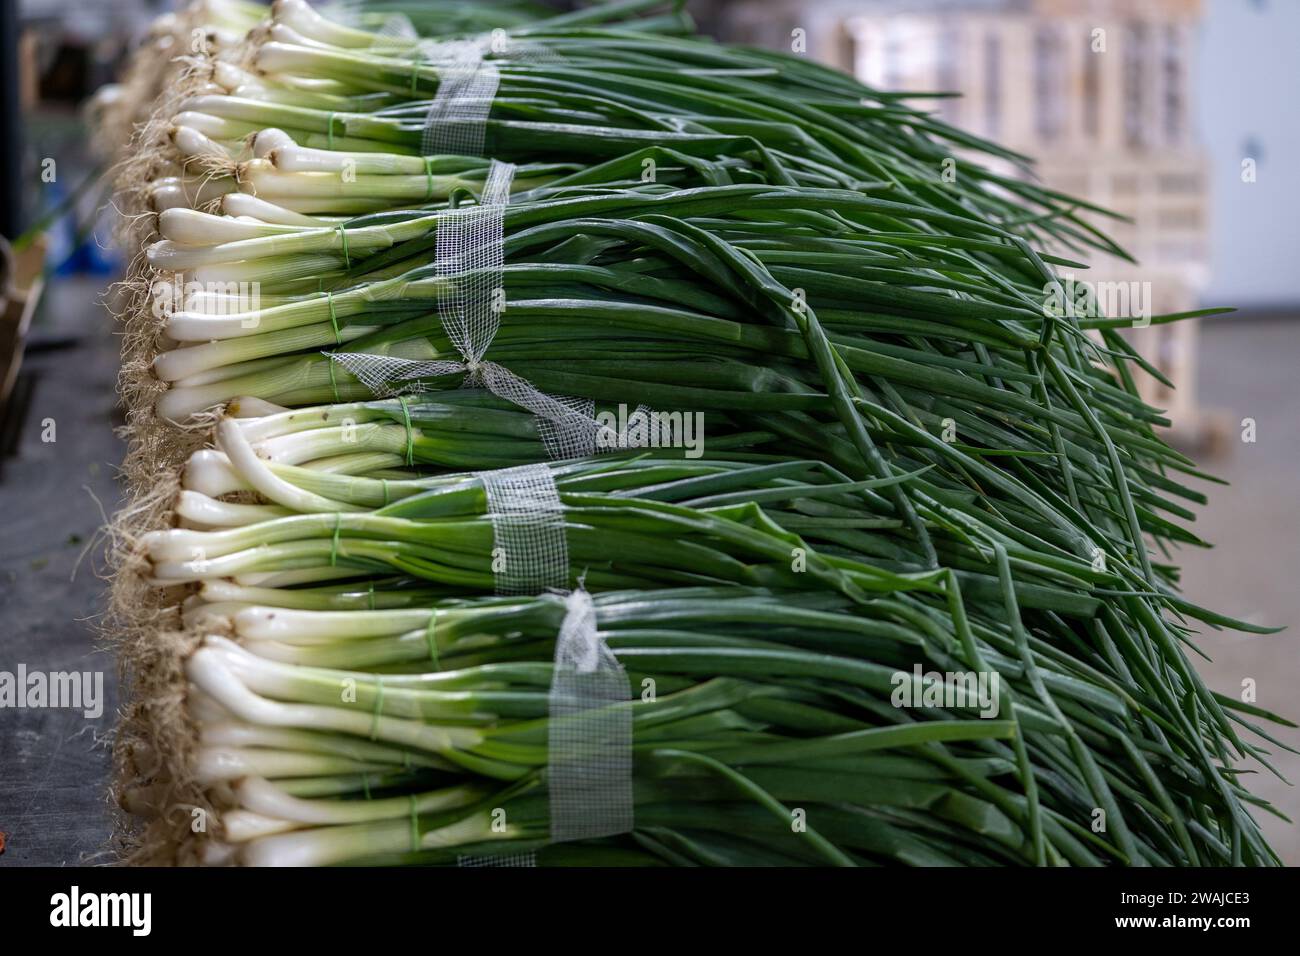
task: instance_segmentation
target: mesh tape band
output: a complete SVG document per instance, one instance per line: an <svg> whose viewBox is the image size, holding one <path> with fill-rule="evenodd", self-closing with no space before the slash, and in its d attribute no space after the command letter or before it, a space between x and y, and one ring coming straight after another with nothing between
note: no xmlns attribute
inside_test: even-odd
<svg viewBox="0 0 1300 956"><path fill-rule="evenodd" d="M363 353L334 352L330 356L380 398L423 390L418 380L466 372L465 386L483 386L499 396L537 415L539 435L548 454L553 460L593 455L602 426L594 419L594 401L545 394L501 365L483 359L500 325L496 301L502 289L504 206L508 202L515 166L491 161L479 204L438 214L435 267L438 275L449 280L450 289L438 298L438 312L446 334L463 359L422 361Z"/></svg>
<svg viewBox="0 0 1300 956"><path fill-rule="evenodd" d="M517 467L476 473L483 485L494 535L493 566L497 594L505 595L534 595L551 590L568 588L569 566L563 507L549 467L543 464L531 464Z"/></svg>
<svg viewBox="0 0 1300 956"><path fill-rule="evenodd" d="M462 855L458 857L458 866L463 867L490 868L495 867L536 867L536 861L535 852L529 852L480 856Z"/></svg>
<svg viewBox="0 0 1300 956"><path fill-rule="evenodd" d="M421 43L418 53L425 59L438 65L438 88L426 115L421 144L422 155L452 154L478 156L483 155L487 119L500 83L500 73L496 64L483 58L485 45L473 40Z"/></svg>
<svg viewBox="0 0 1300 956"><path fill-rule="evenodd" d="M566 59L560 54L534 42L521 42L510 37L504 30L499 29L475 38L449 41L427 40L417 43L415 60L438 64L438 89L427 113L421 141L422 155L453 154L479 156L484 154L486 125L502 79L497 61L560 63ZM490 52L494 60L484 59Z"/></svg>
<svg viewBox="0 0 1300 956"><path fill-rule="evenodd" d="M496 335L500 319L496 301L503 284L504 252L504 206L508 202L515 166L494 161L490 163L479 205L441 212L437 218L435 267L438 276L449 280L450 289L438 297L439 317L451 342L469 366L472 380L478 378L474 371Z"/></svg>
<svg viewBox="0 0 1300 956"><path fill-rule="evenodd" d="M410 19L403 13L393 13L386 17L379 29L375 31L378 36L387 38L408 39L416 39L418 34Z"/></svg>
<svg viewBox="0 0 1300 956"><path fill-rule="evenodd" d="M597 631L595 609L589 594L580 588L567 597L567 612L557 639L549 706L548 739L548 780L552 842L561 842L597 838L629 832L633 826L632 750L632 714L628 679L624 670Z"/></svg>
<svg viewBox="0 0 1300 956"><path fill-rule="evenodd" d="M594 417L594 402L588 399L548 395L497 362L480 361L474 369L476 382L495 394L536 415L539 435L550 458L557 460L590 456L596 452L634 445ZM462 373L470 370L469 363L446 360L423 361L360 353L334 352L328 356L360 381L379 399L424 391L421 380Z"/></svg>
<svg viewBox="0 0 1300 956"><path fill-rule="evenodd" d="M554 460L588 457L596 453L651 445L648 436L639 438L630 433L637 418L655 414L642 404L628 418L628 427L620 432L595 418L595 403L588 399L547 395L499 363L481 360L475 368L477 381L494 394L532 412L536 416L539 435L549 457ZM422 361L361 353L326 353L381 399L424 391L421 380L468 372L468 363L445 360Z"/></svg>

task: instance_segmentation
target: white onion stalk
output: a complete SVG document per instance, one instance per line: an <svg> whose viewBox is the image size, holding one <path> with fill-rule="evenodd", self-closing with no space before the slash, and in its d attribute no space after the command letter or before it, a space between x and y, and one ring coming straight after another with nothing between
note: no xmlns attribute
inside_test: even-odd
<svg viewBox="0 0 1300 956"><path fill-rule="evenodd" d="M275 225L253 220L214 215L194 209L169 209L159 214L159 233L164 239L187 245L202 247L262 238L301 234L302 227Z"/></svg>
<svg viewBox="0 0 1300 956"><path fill-rule="evenodd" d="M232 403L227 413L234 417L247 439L255 443L305 430L332 427L337 423L350 420L354 423L376 420L387 421L392 419L370 403L351 403L301 409L278 409L274 411L266 410L244 417L244 398Z"/></svg>
<svg viewBox="0 0 1300 956"><path fill-rule="evenodd" d="M147 257L155 267L167 271L184 270L193 282L218 287L234 284L258 282L263 291L279 291L282 286L305 280L315 283L323 276L340 274L346 265L343 255L321 253L306 255L286 253L242 261L215 261L210 265L197 265L193 259L214 259L208 249L176 245L162 239L147 250Z"/></svg>
<svg viewBox="0 0 1300 956"><path fill-rule="evenodd" d="M240 809L223 811L220 818L222 832L226 840L233 844L238 844L269 835L288 832L299 828L298 824L286 819L266 816Z"/></svg>
<svg viewBox="0 0 1300 956"><path fill-rule="evenodd" d="M173 383L173 387L190 388L208 385L220 385L227 388L229 380L285 368L287 364L286 357L270 357L249 360L197 371L178 379ZM178 343L178 348L192 348L197 347L192 343Z"/></svg>
<svg viewBox="0 0 1300 956"><path fill-rule="evenodd" d="M291 411L286 408L253 396L242 396L233 400L227 410L228 415L251 422L267 416L274 416Z"/></svg>
<svg viewBox="0 0 1300 956"><path fill-rule="evenodd" d="M307 172L331 172L340 173L346 171L362 174L391 176L398 175L423 176L427 170L424 158L393 153L336 151L298 146L290 137L277 130L284 140L268 146L254 141L254 152L257 157L269 159L282 173Z"/></svg>
<svg viewBox="0 0 1300 956"><path fill-rule="evenodd" d="M411 814L433 813L471 805L491 791L482 786L462 785L405 796L365 801L346 801L302 800L293 796L266 779L249 777L236 786L236 796L242 807L268 818L299 824L343 824L392 819L409 819Z"/></svg>
<svg viewBox="0 0 1300 956"><path fill-rule="evenodd" d="M199 730L200 743L205 746L236 748L264 748L339 756L355 761L385 765L392 769L447 769L453 766L440 758L379 742L307 730L262 726L221 718L204 720Z"/></svg>
<svg viewBox="0 0 1300 956"><path fill-rule="evenodd" d="M313 584L352 579L357 575L356 569L318 565L299 569L256 572L242 572L231 576L236 585L274 589L295 587L306 584Z"/></svg>
<svg viewBox="0 0 1300 956"><path fill-rule="evenodd" d="M329 731L397 744L454 759L457 749L469 749L483 742L483 733L471 727L429 724L420 719L424 709L464 710L463 696L424 690L404 694L400 688L385 689L384 714L373 713L376 698L371 675L303 669L260 660L226 639L210 637L191 656L186 665L187 676L240 719L257 724ZM265 695L293 698L301 694L340 702L344 678L355 679L357 704L328 706L315 703L285 703Z"/></svg>
<svg viewBox="0 0 1300 956"><path fill-rule="evenodd" d="M268 128L262 130L255 135L252 141L253 156L258 159L268 158L275 150L284 147L293 147L297 145L293 139L282 130L275 128Z"/></svg>
<svg viewBox="0 0 1300 956"><path fill-rule="evenodd" d="M341 514L336 511L322 513L296 514L268 522L257 527L228 527L205 531L177 528L160 529L146 533L142 539L145 552L152 560L164 566L175 562L192 560L197 564L214 564L220 559L252 551L271 550L270 545L285 545L323 536L328 549L330 535L338 528L363 538L385 539L388 534L397 534L406 524L405 519L381 517L361 508L352 508L350 514Z"/></svg>
<svg viewBox="0 0 1300 956"><path fill-rule="evenodd" d="M243 480L230 464L229 458L223 453L212 449L200 449L192 454L185 464L182 474L182 488L193 490L214 498L239 491L252 490L250 486Z"/></svg>
<svg viewBox="0 0 1300 956"><path fill-rule="evenodd" d="M372 773L390 769L386 764L361 762L344 757L309 753L294 750L280 751L257 748L244 749L203 746L197 753L195 771L200 782L206 784L224 781L234 781L253 775L273 778L311 776L345 773Z"/></svg>
<svg viewBox="0 0 1300 956"><path fill-rule="evenodd" d="M334 322L366 314L375 304L390 301L428 300L432 309L441 290L446 288L446 280L435 278L409 280L398 278L378 281L327 296L319 294L292 301L265 305L256 311L230 311L220 315L205 301L203 310L187 309L174 312L167 319L165 328L169 336L176 341L207 342L216 339L230 339L313 325L326 325L332 330Z"/></svg>
<svg viewBox="0 0 1300 956"><path fill-rule="evenodd" d="M359 502L372 502L374 506L424 491L432 485L426 481L388 478L361 483L350 479L376 471L389 469L404 464L404 456L380 453L361 453L305 462L299 467L268 461L267 466L276 476L310 488L325 497L332 497L325 492L347 496ZM231 465L225 453L212 449L203 449L194 453L188 461L182 476L182 487L215 498L234 493L252 491L253 487ZM347 480L332 481L332 476L339 476Z"/></svg>
<svg viewBox="0 0 1300 956"><path fill-rule="evenodd" d="M263 640L288 641L294 643L316 643L390 636L425 628L434 612L428 608L387 610L367 612L308 611L254 606L243 609L235 615L233 622L236 633L242 637Z"/></svg>
<svg viewBox="0 0 1300 956"><path fill-rule="evenodd" d="M319 355L304 355L263 359L202 373L193 380L180 380L160 398L155 407L159 416L171 421L184 422L200 412L226 402L239 395L254 394L284 405L306 405L332 401L347 402L373 398L373 392L349 373L332 367L329 359ZM444 357L426 339L412 339L396 343L387 349L371 348L372 354L385 354L422 361Z"/></svg>
<svg viewBox="0 0 1300 956"><path fill-rule="evenodd" d="M213 158L220 161L229 162L236 158L239 152L207 136L194 127L181 125L173 127L171 134L171 140L181 155L190 158Z"/></svg>
<svg viewBox="0 0 1300 956"><path fill-rule="evenodd" d="M206 603L197 595L191 595L182 606L182 619L185 627L198 630L219 632L231 629L234 615L249 605L238 602L228 602Z"/></svg>
<svg viewBox="0 0 1300 956"><path fill-rule="evenodd" d="M349 27L326 18L303 0L277 0L272 11L276 21L290 27L300 35L322 44L343 48L392 47L397 49L410 48L413 44L411 40L402 37L381 35Z"/></svg>
<svg viewBox="0 0 1300 956"><path fill-rule="evenodd" d="M310 216L289 208L243 192L230 192L221 198L221 209L226 215L238 217L247 217L273 224L309 227L329 227L335 224L329 217Z"/></svg>
<svg viewBox="0 0 1300 956"><path fill-rule="evenodd" d="M227 419L218 424L217 435L220 449L226 453L233 467L239 471L257 491L270 501L298 511L316 510L321 509L343 511L363 511L363 507L337 503L297 487L275 475L256 454L235 421Z"/></svg>
<svg viewBox="0 0 1300 956"><path fill-rule="evenodd" d="M276 662L310 667L370 669L408 663L429 663L429 652L426 634L422 631L414 631L391 638L374 639L360 643L336 643L305 645L297 645L273 641L242 640L241 645L259 657Z"/></svg>
<svg viewBox="0 0 1300 956"><path fill-rule="evenodd" d="M203 93L190 97L180 104L180 114L198 113L230 121L229 130L244 128L244 132L235 137L215 135L207 130L202 131L217 139L236 139L267 128L281 128L300 144L310 145L304 138L313 132L323 139L328 135L329 112L216 93ZM343 132L333 137L334 144L342 148L353 148L374 138L381 142L396 135L401 128L397 120L361 113L338 113L333 115L334 128ZM259 58L276 48L294 51L295 57L320 55L304 47L292 46L271 42L262 46ZM389 151L398 151L400 147L392 143ZM372 68L367 64L361 64L361 70ZM172 122L181 123L178 116Z"/></svg>
<svg viewBox="0 0 1300 956"><path fill-rule="evenodd" d="M300 351L343 345L376 331L381 327L352 324L335 331L331 323L308 326L223 341L215 341L162 352L154 359L154 373L161 381L170 382L189 380L193 376L215 369L222 369L255 359L278 357Z"/></svg>
<svg viewBox="0 0 1300 956"><path fill-rule="evenodd" d="M524 835L524 830L508 822L504 826L494 828L492 815L485 811L475 813L451 824L418 833L418 843L413 847L410 821L401 820L302 830L262 838L245 845L240 857L243 864L255 866L324 866L359 858L421 850L446 849L498 840L516 839Z"/></svg>
<svg viewBox="0 0 1300 956"><path fill-rule="evenodd" d="M258 294L257 299L253 300L250 290L238 290L210 289L201 287L194 283L186 282L183 291L182 307L170 314L191 313L222 317L249 311L254 302L262 308L271 308L292 301L297 301L297 297L291 298ZM168 334L169 338L176 342L183 341L175 338Z"/></svg>
<svg viewBox="0 0 1300 956"><path fill-rule="evenodd" d="M232 580L208 580L201 584L197 597L204 601L226 603L240 608L258 605L309 610L357 610L422 605L428 603L418 591L373 590L369 585L357 585L355 590L349 590L347 585L316 589L286 590L282 588L257 586Z"/></svg>
<svg viewBox="0 0 1300 956"><path fill-rule="evenodd" d="M224 502L189 490L182 490L178 496L175 508L177 515L191 523L191 527L207 530L251 525L261 521L285 516L291 513L288 509L278 506Z"/></svg>
<svg viewBox="0 0 1300 956"><path fill-rule="evenodd" d="M260 128L247 122L242 122L196 110L182 110L172 117L171 123L174 127L192 129L213 141L234 143L239 142Z"/></svg>
<svg viewBox="0 0 1300 956"><path fill-rule="evenodd" d="M198 179L169 176L152 181L147 191L151 208L158 212L177 207L190 207L218 201L224 196L237 190L239 185L230 177L205 177Z"/></svg>

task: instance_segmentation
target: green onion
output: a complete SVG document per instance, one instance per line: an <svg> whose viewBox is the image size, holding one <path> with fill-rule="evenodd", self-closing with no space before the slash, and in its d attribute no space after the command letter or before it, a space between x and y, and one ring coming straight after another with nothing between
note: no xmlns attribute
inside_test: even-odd
<svg viewBox="0 0 1300 956"><path fill-rule="evenodd" d="M158 310L141 294L129 317L128 390L138 504L129 510L118 605L127 665L146 688L123 733L156 760L127 764L128 804L154 814L136 859L256 864L454 864L479 855L526 852L551 865L1270 865L1279 862L1261 836L1235 761L1268 756L1252 736L1276 716L1210 692L1185 660L1194 624L1252 630L1180 597L1170 546L1204 544L1186 526L1204 497L1184 482L1201 474L1155 430L1168 422L1139 398L1130 369L1149 367L1116 335L1117 318L1058 316L1044 305L1077 256L1123 252L1091 223L1100 210L983 165L1025 159L802 59L694 39L676 5L634 0L557 16L508 5L411 20L440 40L502 27L506 46L484 49L502 79L486 124L486 155L518 166L504 220L503 310L484 360L607 421L637 409L700 424L702 445L630 434L584 458L548 462L545 426L528 410L483 389L442 323L440 306L476 277L439 270L436 233L447 212L480 202L488 158L421 154L425 119L445 73L436 48L380 28L389 3L337 24L296 0L276 0L269 18L164 97L125 180L130 210L150 211L134 280L181 291ZM632 831L568 843L552 843L552 677L567 605L561 594L496 595L500 541L482 472L541 462L555 485L570 588L590 591L599 636L627 673L632 727ZM465 371L412 374L380 396L333 357L342 352L415 362L450 361ZM168 828L169 806L210 806L216 825L202 836ZM961 150L958 182L941 180L942 161Z"/></svg>

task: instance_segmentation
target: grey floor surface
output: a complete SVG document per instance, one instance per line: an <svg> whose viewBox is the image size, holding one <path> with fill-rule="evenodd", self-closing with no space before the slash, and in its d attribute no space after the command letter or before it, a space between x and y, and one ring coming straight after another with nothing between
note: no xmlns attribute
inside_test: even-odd
<svg viewBox="0 0 1300 956"><path fill-rule="evenodd" d="M1300 724L1300 378L1300 316L1266 321L1220 320L1203 326L1200 354L1200 402L1205 409L1225 415L1233 429L1222 457L1204 462L1204 469L1232 482L1229 487L1203 486L1211 500L1193 527L1202 538L1215 544L1213 550L1186 549L1177 556L1184 569L1183 588L1189 598L1202 605L1255 623L1286 626L1288 630L1276 635L1255 636L1232 632L1205 632L1196 643L1213 662L1197 661L1198 668L1213 690L1241 697L1244 681L1253 680L1258 704ZM1300 822L1300 786L1289 785L1261 768L1246 786ZM1300 826L1259 813L1266 836L1288 865L1300 866ZM1276 749L1270 762L1288 779L1300 785L1300 756ZM1241 420L1255 419L1256 442L1241 442ZM1300 750L1300 730L1281 730L1275 736Z"/></svg>
<svg viewBox="0 0 1300 956"><path fill-rule="evenodd" d="M83 280L52 283L23 368L33 387L18 454L4 462L0 474L0 671L87 672L103 676L102 716L88 720L84 709L0 709L0 829L6 836L0 866L98 863L112 831L107 793L110 758L108 747L117 707L115 666L111 656L96 650L92 619L101 609L104 583L97 577L94 554L86 549L116 504L115 470L122 457L122 444L114 437L117 346L106 311L95 303L100 285Z"/></svg>

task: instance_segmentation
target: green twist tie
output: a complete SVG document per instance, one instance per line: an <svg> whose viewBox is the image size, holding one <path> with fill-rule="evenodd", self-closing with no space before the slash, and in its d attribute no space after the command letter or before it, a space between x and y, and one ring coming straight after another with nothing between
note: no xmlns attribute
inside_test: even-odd
<svg viewBox="0 0 1300 956"><path fill-rule="evenodd" d="M341 240L342 250L345 260L345 269L350 269L351 266L346 233L345 223L340 222L337 228Z"/></svg>
<svg viewBox="0 0 1300 956"><path fill-rule="evenodd" d="M384 685L382 677L377 677L377 692L375 700L375 706L372 718L372 722L369 736L371 740L377 739L379 722L382 711L384 692Z"/></svg>
<svg viewBox="0 0 1300 956"><path fill-rule="evenodd" d="M339 392L337 386L335 368L335 360L331 357L328 362L329 375L331 388L335 404L340 402Z"/></svg>
<svg viewBox="0 0 1300 956"><path fill-rule="evenodd" d="M412 62L412 69L410 85L410 93L413 99L417 94L417 89L419 76L418 71L422 61L421 51L418 46L414 52L414 58Z"/></svg>
<svg viewBox="0 0 1300 956"><path fill-rule="evenodd" d="M431 157L426 156L424 159L426 178L426 190L425 201L427 202L431 200L433 196L433 175L431 169Z"/></svg>
<svg viewBox="0 0 1300 956"><path fill-rule="evenodd" d="M384 496L384 507L388 506L390 503L390 490L388 484L388 479L380 478Z"/></svg>
<svg viewBox="0 0 1300 956"><path fill-rule="evenodd" d="M334 126L335 112L331 111L328 115L327 122L327 148L332 150L334 146Z"/></svg>
<svg viewBox="0 0 1300 956"><path fill-rule="evenodd" d="M341 344L340 332L335 307L332 298L332 292L326 292L328 309L336 345Z"/></svg>
<svg viewBox="0 0 1300 956"><path fill-rule="evenodd" d="M406 432L406 463L408 467L412 467L414 463L413 430L407 399L403 396L399 396L399 400L403 413Z"/></svg>
<svg viewBox="0 0 1300 956"><path fill-rule="evenodd" d="M432 609L426 628L426 639L428 646L430 658L433 664L434 670L440 671L441 669L435 636L437 609Z"/></svg>
<svg viewBox="0 0 1300 956"><path fill-rule="evenodd" d="M341 513L335 513L335 525L332 537L330 560L330 567L336 566L336 561L339 548L341 527Z"/></svg>

